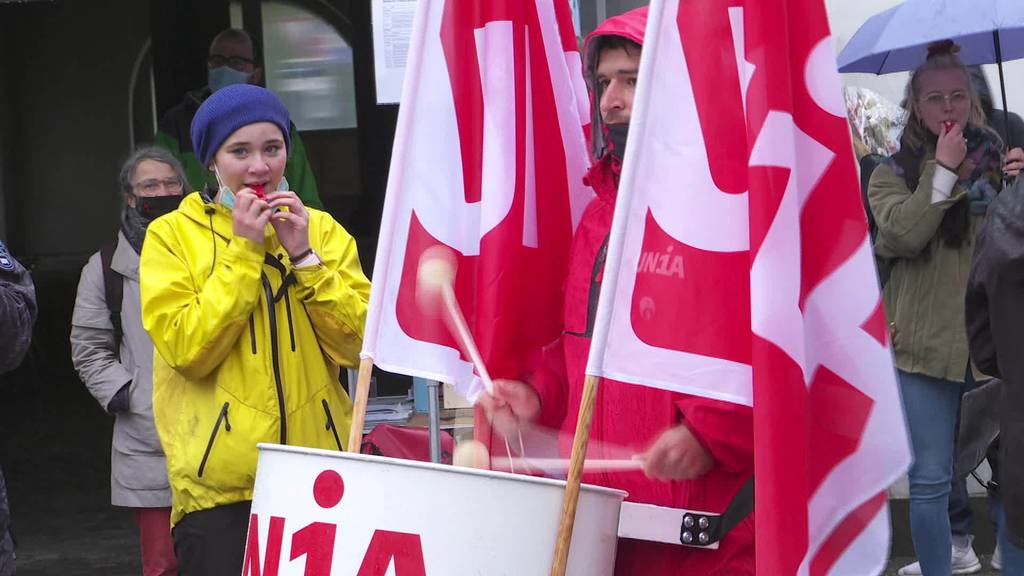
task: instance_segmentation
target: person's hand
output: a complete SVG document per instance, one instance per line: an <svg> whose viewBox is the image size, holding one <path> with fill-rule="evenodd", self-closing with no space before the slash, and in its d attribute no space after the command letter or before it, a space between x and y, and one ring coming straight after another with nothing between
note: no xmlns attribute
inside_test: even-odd
<svg viewBox="0 0 1024 576"><path fill-rule="evenodd" d="M234 207L232 211L233 230L235 237L243 237L262 245L264 240L264 229L270 219L272 211L268 203L258 198L253 190L244 188L236 194Z"/></svg>
<svg viewBox="0 0 1024 576"><path fill-rule="evenodd" d="M708 472L714 464L714 459L704 448L685 424L680 424L665 431L643 455L638 457L644 461L643 470L646 476L653 479L665 481L691 479L696 478Z"/></svg>
<svg viewBox="0 0 1024 576"><path fill-rule="evenodd" d="M484 410L493 427L501 434L508 435L516 432L521 425L534 421L540 413L541 408L539 396L533 388L522 381L498 379L494 381L494 394L482 393L477 400Z"/></svg>
<svg viewBox="0 0 1024 576"><path fill-rule="evenodd" d="M956 173L958 168L965 158L967 151L966 139L963 135L961 124L955 124L949 132L942 130L938 137L936 148L936 160Z"/></svg>
<svg viewBox="0 0 1024 576"><path fill-rule="evenodd" d="M1008 151L1004 159L1003 171L1007 176L1016 177L1024 166L1024 149L1017 147Z"/></svg>
<svg viewBox="0 0 1024 576"><path fill-rule="evenodd" d="M291 257L295 257L305 253L310 249L309 233L308 229L309 219L309 213L296 194L290 190L268 194L266 198L271 209L286 208L288 210L280 210L273 213L270 222L276 232L279 241Z"/></svg>

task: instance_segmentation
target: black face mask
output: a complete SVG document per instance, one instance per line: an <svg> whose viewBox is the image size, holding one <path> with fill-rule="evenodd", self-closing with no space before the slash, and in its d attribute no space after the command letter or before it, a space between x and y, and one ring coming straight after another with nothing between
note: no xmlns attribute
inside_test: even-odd
<svg viewBox="0 0 1024 576"><path fill-rule="evenodd" d="M175 195L144 197L136 197L135 209L143 219L150 221L176 210L184 197L177 194Z"/></svg>
<svg viewBox="0 0 1024 576"><path fill-rule="evenodd" d="M622 161L624 157L624 153L627 141L629 124L606 124L606 136L609 146L611 154L619 160Z"/></svg>

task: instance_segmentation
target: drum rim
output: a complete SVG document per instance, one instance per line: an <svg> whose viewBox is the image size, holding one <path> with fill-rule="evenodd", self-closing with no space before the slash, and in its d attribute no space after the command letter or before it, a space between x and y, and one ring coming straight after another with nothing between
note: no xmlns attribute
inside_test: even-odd
<svg viewBox="0 0 1024 576"><path fill-rule="evenodd" d="M351 460L377 464L384 463L413 468L433 470L449 473L472 475L491 479L508 480L564 489L567 483L561 480L516 474L501 471L483 470L466 467L417 461L365 454L344 452L306 447L283 445L271 443L257 443L260 455L264 452L276 452L322 456L338 459ZM624 500L629 494L625 491L613 488L581 483L581 491L614 497Z"/></svg>

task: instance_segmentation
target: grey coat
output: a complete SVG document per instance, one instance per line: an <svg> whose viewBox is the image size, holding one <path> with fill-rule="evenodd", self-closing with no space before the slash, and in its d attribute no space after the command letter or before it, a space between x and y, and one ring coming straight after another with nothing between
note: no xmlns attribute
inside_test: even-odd
<svg viewBox="0 0 1024 576"><path fill-rule="evenodd" d="M124 276L121 318L124 336L118 352L106 302L101 259L99 253L94 254L83 269L74 308L70 341L73 362L82 380L103 409L107 410L112 398L126 383L130 383L127 410L115 415L111 455L111 500L113 505L129 507L170 507L171 499L165 459L153 422L152 395L153 345L141 322L139 275L139 257L123 234L119 234L118 243L112 259L112 269Z"/></svg>

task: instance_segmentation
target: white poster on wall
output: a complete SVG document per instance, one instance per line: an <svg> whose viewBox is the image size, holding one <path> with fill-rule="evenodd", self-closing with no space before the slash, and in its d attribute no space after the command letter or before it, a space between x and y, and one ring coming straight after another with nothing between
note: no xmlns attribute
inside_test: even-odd
<svg viewBox="0 0 1024 576"><path fill-rule="evenodd" d="M372 17L376 91L378 104L397 104L400 98L416 8L416 0L372 0Z"/></svg>

